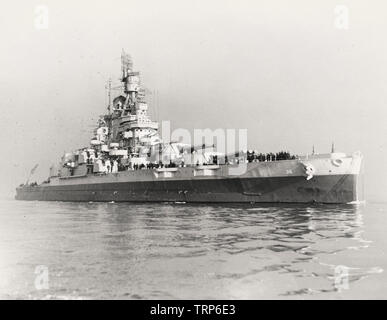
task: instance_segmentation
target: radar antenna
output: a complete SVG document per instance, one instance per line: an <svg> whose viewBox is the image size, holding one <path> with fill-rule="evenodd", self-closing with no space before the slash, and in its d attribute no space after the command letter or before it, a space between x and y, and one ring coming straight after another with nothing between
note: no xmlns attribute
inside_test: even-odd
<svg viewBox="0 0 387 320"><path fill-rule="evenodd" d="M109 84L105 87L108 91L108 107L107 105L108 114L111 114L111 108L112 102L111 98L112 82L111 78L109 78L108 83Z"/></svg>
<svg viewBox="0 0 387 320"><path fill-rule="evenodd" d="M122 73L122 81L126 80L125 79L132 70L133 68L133 63L130 55L126 53L125 52L123 48L122 51L121 55Z"/></svg>

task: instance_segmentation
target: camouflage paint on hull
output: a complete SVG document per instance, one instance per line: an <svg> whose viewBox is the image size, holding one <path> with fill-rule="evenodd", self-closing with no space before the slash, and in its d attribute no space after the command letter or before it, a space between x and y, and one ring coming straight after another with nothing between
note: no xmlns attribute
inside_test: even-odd
<svg viewBox="0 0 387 320"><path fill-rule="evenodd" d="M304 176L256 177L245 177L175 180L115 182L59 185L52 185L17 188L16 200L69 201L97 202L101 201L130 202L176 202L199 203L330 203L348 203L361 200L359 196L358 174L338 174L336 175L324 175L316 176L307 181Z"/></svg>

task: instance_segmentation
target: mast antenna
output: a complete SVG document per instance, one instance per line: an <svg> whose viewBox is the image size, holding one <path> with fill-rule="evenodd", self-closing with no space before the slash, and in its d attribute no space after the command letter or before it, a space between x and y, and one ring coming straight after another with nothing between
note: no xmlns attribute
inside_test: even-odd
<svg viewBox="0 0 387 320"><path fill-rule="evenodd" d="M108 106L107 110L108 108L108 112L110 115L111 111L111 105L112 103L111 98L112 82L111 78L109 78L108 83Z"/></svg>
<svg viewBox="0 0 387 320"><path fill-rule="evenodd" d="M122 81L126 80L125 79L132 70L133 66L133 63L131 58L130 55L125 52L123 48L122 51L121 56L122 74Z"/></svg>

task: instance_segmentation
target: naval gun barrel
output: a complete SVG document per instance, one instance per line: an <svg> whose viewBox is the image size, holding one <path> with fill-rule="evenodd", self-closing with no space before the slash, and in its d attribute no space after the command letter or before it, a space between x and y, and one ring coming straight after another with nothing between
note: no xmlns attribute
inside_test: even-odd
<svg viewBox="0 0 387 320"><path fill-rule="evenodd" d="M192 154L195 151L210 149L214 148L215 146L215 144L209 145L204 144L200 145L183 145L182 148L185 151L190 151Z"/></svg>

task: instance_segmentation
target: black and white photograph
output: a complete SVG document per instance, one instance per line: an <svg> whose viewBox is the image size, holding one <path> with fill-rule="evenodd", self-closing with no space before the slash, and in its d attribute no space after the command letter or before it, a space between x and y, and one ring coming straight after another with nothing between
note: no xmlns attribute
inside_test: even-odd
<svg viewBox="0 0 387 320"><path fill-rule="evenodd" d="M387 293L387 2L375 0L293 0L126 0L96 1L22 0L2 2L0 13L0 254L0 300L145 300L152 303L142 311L150 319L182 318L189 316L238 316L238 300L385 300ZM176 301L192 301L191 305L177 306Z"/></svg>

